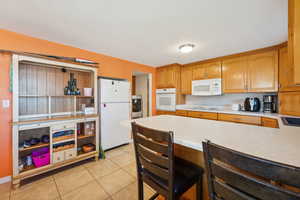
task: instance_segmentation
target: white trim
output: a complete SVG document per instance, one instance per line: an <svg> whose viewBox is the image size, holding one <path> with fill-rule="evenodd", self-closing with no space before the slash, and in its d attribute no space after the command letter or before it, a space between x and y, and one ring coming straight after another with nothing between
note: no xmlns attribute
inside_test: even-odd
<svg viewBox="0 0 300 200"><path fill-rule="evenodd" d="M11 176L8 176L0 178L0 184L5 184L3 183L11 182Z"/></svg>

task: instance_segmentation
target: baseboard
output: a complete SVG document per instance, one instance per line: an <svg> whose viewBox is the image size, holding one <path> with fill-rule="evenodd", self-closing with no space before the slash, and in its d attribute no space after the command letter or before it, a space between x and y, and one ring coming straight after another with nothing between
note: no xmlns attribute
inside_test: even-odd
<svg viewBox="0 0 300 200"><path fill-rule="evenodd" d="M0 184L3 184L11 181L11 176L8 176L0 178Z"/></svg>

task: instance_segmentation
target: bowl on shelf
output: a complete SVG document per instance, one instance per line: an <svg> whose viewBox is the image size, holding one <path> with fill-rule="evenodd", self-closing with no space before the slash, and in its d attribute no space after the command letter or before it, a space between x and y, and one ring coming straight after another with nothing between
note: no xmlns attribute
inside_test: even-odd
<svg viewBox="0 0 300 200"><path fill-rule="evenodd" d="M91 143L87 144L86 144L82 146L82 151L85 153L91 152L91 151L95 150L95 145Z"/></svg>

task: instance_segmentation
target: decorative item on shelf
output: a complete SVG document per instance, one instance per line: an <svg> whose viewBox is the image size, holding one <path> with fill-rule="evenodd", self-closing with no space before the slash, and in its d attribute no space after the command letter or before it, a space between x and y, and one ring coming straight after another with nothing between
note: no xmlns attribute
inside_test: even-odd
<svg viewBox="0 0 300 200"><path fill-rule="evenodd" d="M95 150L95 145L91 143L87 144L86 144L82 146L82 151L85 153L91 152L91 151Z"/></svg>
<svg viewBox="0 0 300 200"><path fill-rule="evenodd" d="M50 154L49 147L44 147L46 148L43 148L36 150L32 152L32 159L35 167L40 167L50 164Z"/></svg>
<svg viewBox="0 0 300 200"><path fill-rule="evenodd" d="M92 88L83 88L84 97L85 96L92 96Z"/></svg>
<svg viewBox="0 0 300 200"><path fill-rule="evenodd" d="M84 110L84 114L88 115L89 114L94 114L95 112L95 108L93 107L85 107Z"/></svg>
<svg viewBox="0 0 300 200"><path fill-rule="evenodd" d="M67 95L80 95L80 91L77 87L77 81L74 77L74 73L70 73L70 81L69 79L68 84L64 89L64 94Z"/></svg>
<svg viewBox="0 0 300 200"><path fill-rule="evenodd" d="M92 122L86 122L84 125L84 135L87 136L94 135L95 133L95 124Z"/></svg>

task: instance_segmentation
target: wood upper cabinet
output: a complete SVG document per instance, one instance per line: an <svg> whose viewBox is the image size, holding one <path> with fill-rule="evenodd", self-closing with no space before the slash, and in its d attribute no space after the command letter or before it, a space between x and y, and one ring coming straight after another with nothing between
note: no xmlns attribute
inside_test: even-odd
<svg viewBox="0 0 300 200"><path fill-rule="evenodd" d="M219 62L208 63L204 64L205 70L206 68L206 78L211 79L217 78L221 78L221 74L222 68L221 61L217 61Z"/></svg>
<svg viewBox="0 0 300 200"><path fill-rule="evenodd" d="M222 83L224 93L232 93L255 92L276 92L278 89L278 50L273 50L265 52L254 54L249 56L245 56L231 59L224 60L222 67Z"/></svg>
<svg viewBox="0 0 300 200"><path fill-rule="evenodd" d="M248 61L248 77L247 75L248 81L248 92L274 92L278 91L278 50L272 50L274 51L270 51L253 55L249 56Z"/></svg>
<svg viewBox="0 0 300 200"><path fill-rule="evenodd" d="M221 67L222 69L221 62L219 61L217 62L207 63L196 65L193 68L193 78L191 79L195 80L210 79L217 78L221 78Z"/></svg>
<svg viewBox="0 0 300 200"><path fill-rule="evenodd" d="M222 82L223 92L226 93L238 93L247 92L247 74L248 66L247 57L241 57L237 58L229 59L223 61L222 66Z"/></svg>
<svg viewBox="0 0 300 200"><path fill-rule="evenodd" d="M176 64L172 64L174 65L170 65L162 67L157 68L156 75L156 87L159 88L174 88L179 89L180 79L180 65Z"/></svg>
<svg viewBox="0 0 300 200"><path fill-rule="evenodd" d="M294 68L294 78L295 84L300 85L300 1L298 0L289 0L289 34L288 38L289 54L289 62Z"/></svg>
<svg viewBox="0 0 300 200"><path fill-rule="evenodd" d="M300 92L282 92L280 93L279 94L279 112L280 114L291 115L300 116Z"/></svg>
<svg viewBox="0 0 300 200"><path fill-rule="evenodd" d="M190 95L191 93L192 78L193 72L193 66L185 66L181 67L181 94Z"/></svg>

